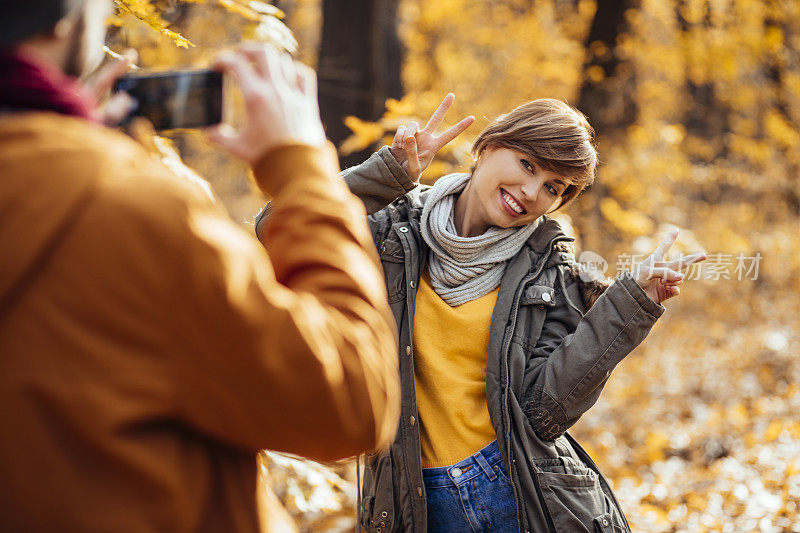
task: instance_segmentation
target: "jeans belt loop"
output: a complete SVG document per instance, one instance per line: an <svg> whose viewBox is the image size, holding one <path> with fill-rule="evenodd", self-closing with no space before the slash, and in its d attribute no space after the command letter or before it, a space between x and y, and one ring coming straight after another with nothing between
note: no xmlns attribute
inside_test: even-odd
<svg viewBox="0 0 800 533"><path fill-rule="evenodd" d="M492 468L482 453L479 452L474 455L476 461L481 468L487 475L491 481L495 481L497 474Z"/></svg>

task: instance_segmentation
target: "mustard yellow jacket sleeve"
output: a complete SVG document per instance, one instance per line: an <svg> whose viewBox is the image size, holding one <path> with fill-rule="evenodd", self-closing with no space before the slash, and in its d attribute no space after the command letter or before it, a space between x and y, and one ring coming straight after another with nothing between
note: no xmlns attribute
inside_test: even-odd
<svg viewBox="0 0 800 533"><path fill-rule="evenodd" d="M388 306L376 251L366 224L364 206L337 177L338 166L329 149L298 145L281 147L267 154L254 168L255 179L273 199L274 217L260 244L212 204L199 199L188 207L186 233L179 246L173 300L183 334L173 340L175 382L179 384L176 400L181 417L195 429L236 446L286 451L321 460L331 460L388 445L396 430L399 413L399 388L395 325Z"/></svg>

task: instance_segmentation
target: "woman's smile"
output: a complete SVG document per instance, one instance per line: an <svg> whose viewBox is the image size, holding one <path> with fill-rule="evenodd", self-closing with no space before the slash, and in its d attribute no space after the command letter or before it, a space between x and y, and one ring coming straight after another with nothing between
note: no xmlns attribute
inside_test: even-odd
<svg viewBox="0 0 800 533"><path fill-rule="evenodd" d="M519 200L506 190L500 187L500 198L501 204L505 211L513 218L526 214L527 211Z"/></svg>

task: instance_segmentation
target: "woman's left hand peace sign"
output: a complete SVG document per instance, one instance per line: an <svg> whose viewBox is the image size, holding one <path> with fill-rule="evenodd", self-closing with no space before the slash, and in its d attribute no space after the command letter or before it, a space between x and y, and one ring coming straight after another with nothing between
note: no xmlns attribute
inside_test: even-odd
<svg viewBox="0 0 800 533"><path fill-rule="evenodd" d="M657 303L661 303L665 300L680 294L679 286L683 280L683 274L679 272L692 264L706 259L706 254L701 252L681 257L672 261L665 261L664 256L675 241L679 232L679 228L673 228L652 254L634 268L632 274L637 283L651 299Z"/></svg>

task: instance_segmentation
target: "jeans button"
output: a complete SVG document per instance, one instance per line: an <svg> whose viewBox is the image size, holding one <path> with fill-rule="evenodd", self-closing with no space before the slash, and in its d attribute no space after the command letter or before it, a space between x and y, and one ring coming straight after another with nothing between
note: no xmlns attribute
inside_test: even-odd
<svg viewBox="0 0 800 533"><path fill-rule="evenodd" d="M456 467L451 470L451 473L453 477L460 477L462 474L462 470Z"/></svg>

